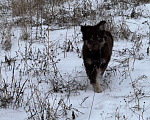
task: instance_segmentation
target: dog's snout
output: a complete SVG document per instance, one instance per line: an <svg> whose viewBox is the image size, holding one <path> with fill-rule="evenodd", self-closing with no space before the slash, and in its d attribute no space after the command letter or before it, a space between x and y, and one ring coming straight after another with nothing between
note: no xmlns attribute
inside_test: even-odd
<svg viewBox="0 0 150 120"><path fill-rule="evenodd" d="M94 46L93 48L96 50L99 49L99 45L97 44L95 45Z"/></svg>

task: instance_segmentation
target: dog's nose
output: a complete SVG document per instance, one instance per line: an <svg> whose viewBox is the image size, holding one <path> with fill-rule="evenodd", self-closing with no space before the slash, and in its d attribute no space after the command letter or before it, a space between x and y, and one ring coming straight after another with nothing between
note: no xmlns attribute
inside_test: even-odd
<svg viewBox="0 0 150 120"><path fill-rule="evenodd" d="M99 45L94 45L94 50L95 50L99 49Z"/></svg>

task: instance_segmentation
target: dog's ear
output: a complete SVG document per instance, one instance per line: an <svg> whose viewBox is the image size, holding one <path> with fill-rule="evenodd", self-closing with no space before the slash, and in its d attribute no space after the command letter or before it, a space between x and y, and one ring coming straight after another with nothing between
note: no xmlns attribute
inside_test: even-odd
<svg viewBox="0 0 150 120"><path fill-rule="evenodd" d="M81 26L81 32L83 33L87 32L87 27L85 26Z"/></svg>
<svg viewBox="0 0 150 120"><path fill-rule="evenodd" d="M85 30L85 26L81 26L81 32L83 33Z"/></svg>
<svg viewBox="0 0 150 120"><path fill-rule="evenodd" d="M100 30L105 30L105 25L106 21L102 21L96 25Z"/></svg>
<svg viewBox="0 0 150 120"><path fill-rule="evenodd" d="M90 28L88 27L90 26L81 26L81 32L84 33L88 32Z"/></svg>

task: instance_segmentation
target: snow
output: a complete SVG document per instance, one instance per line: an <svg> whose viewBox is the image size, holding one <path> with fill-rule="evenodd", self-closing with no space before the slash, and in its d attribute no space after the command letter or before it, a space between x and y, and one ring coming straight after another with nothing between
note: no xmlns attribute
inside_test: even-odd
<svg viewBox="0 0 150 120"><path fill-rule="evenodd" d="M75 111L75 115L77 120L150 120L150 84L150 74L149 70L150 66L150 56L146 52L148 46L148 38L144 37L142 39L142 47L136 56L132 55L127 51L123 54L124 49L132 50L133 42L125 40L114 41L114 45L112 57L106 72L104 76L100 81L102 85L103 91L102 93L94 93L92 87L89 83L85 83L87 79L83 64L83 60L78 56L83 56L79 53L74 52L76 51L63 53L62 50L58 49L57 59L60 59L60 62L56 65L66 81L70 81L68 76L72 77L76 77L82 82L89 85L86 90L78 90L78 93L73 93L69 94L69 98L67 98L65 93L56 93L48 98L51 99L57 98L55 105L58 104L59 99L63 98L67 105L72 104L73 108L77 109L79 112ZM62 46L66 40L70 40L74 42L74 39L79 41L78 47L81 53L82 46L82 36L80 30L80 26L73 28L50 31L49 40L53 42L58 42ZM18 47L20 47L20 51L25 52L25 42L20 40L20 28L13 28L14 37L13 38L13 44L10 53L0 49L0 61L4 61L5 55L9 55L12 57L16 56L16 52L18 51ZM0 120L27 120L28 115L22 107L16 109L12 109L11 107L6 109L2 108L0 110ZM138 31L136 32L146 36L149 31L149 26L145 24L141 24L145 21L147 21L147 18L140 18L136 19L129 19L125 20L129 27L132 32ZM1 65L1 70L2 77L6 79L6 82L12 82L7 78L11 78L12 72L6 72ZM41 43L35 42L31 47L43 50L47 43ZM45 91L50 88L44 84L38 87L41 90ZM141 59L137 59L141 53L145 56ZM112 72L108 71L111 69L117 69ZM147 4L146 7L149 8L150 4ZM116 24L118 20L119 22L119 18L116 18ZM76 39L76 32L79 35ZM47 26L43 26L43 28L47 29ZM14 74L19 78L17 75L18 71ZM69 116L71 120L71 112ZM66 119L65 117L61 120Z"/></svg>
<svg viewBox="0 0 150 120"><path fill-rule="evenodd" d="M0 109L0 119L3 120L17 120L15 119L20 120L25 120L27 115L24 111L23 109L16 109L18 110L12 109Z"/></svg>

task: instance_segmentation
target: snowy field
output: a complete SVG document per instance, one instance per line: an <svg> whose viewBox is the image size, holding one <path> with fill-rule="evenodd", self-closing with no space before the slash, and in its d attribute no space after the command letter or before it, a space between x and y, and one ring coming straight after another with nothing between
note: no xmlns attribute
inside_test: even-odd
<svg viewBox="0 0 150 120"><path fill-rule="evenodd" d="M150 16L150 4L146 4L137 6L137 14L142 11L142 15L140 15L136 18L132 18L129 16L114 16L112 25L109 21L108 26L120 27L119 32L122 28L122 35L127 34L128 39L125 39L118 35L117 30L112 32L114 39L114 45L111 60L103 77L100 81L103 89L103 93L94 93L85 72L81 51L83 43L79 24L78 26L64 27L41 25L38 29L34 26L21 27L16 25L9 27L9 23L6 26L2 23L5 21L1 18L0 59L1 62L0 67L0 120L69 120L146 120L150 120L150 62L149 50L150 44ZM11 46L9 50L6 50L5 46L7 39L11 39ZM132 11L132 8L122 12L125 14ZM97 2L92 1L93 5L96 9ZM92 24L99 22L98 18ZM77 4L74 1L71 5ZM87 25L92 22L87 21ZM69 4L65 3L66 7ZM103 1L99 1L100 4Z"/></svg>

